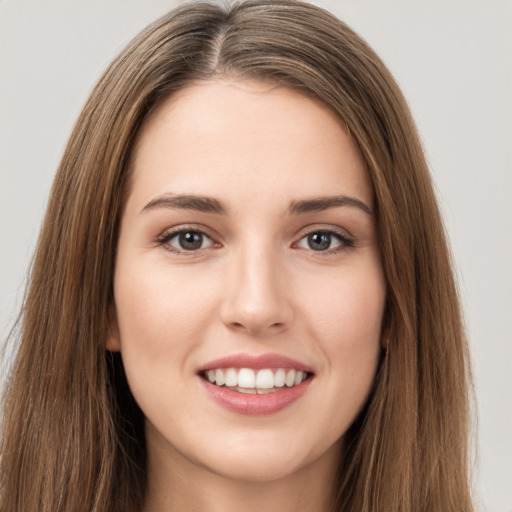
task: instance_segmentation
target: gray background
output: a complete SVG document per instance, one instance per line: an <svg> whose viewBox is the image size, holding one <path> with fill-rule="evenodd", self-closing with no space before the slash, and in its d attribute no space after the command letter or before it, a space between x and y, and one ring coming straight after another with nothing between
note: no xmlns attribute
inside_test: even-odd
<svg viewBox="0 0 512 512"><path fill-rule="evenodd" d="M475 441L475 489L483 508L492 512L512 512L512 264L512 2L508 0L327 0L315 2L337 13L370 42L395 74L409 101L419 127L434 176L456 262L470 338L476 384L478 434ZM136 32L178 2L170 0L0 0L0 340L6 337L23 293L23 286L53 176L71 128L93 84L109 61Z"/></svg>

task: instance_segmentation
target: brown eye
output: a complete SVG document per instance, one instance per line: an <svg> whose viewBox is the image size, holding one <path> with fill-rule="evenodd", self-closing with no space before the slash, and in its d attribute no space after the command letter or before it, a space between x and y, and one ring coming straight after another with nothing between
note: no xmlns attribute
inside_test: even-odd
<svg viewBox="0 0 512 512"><path fill-rule="evenodd" d="M331 248L332 239L331 234L327 233L320 232L316 233L313 233L307 236L307 241L309 248L315 251L322 251L327 250Z"/></svg>
<svg viewBox="0 0 512 512"><path fill-rule="evenodd" d="M179 231L175 231L164 236L160 241L161 244L166 246L170 250L176 252L188 252L197 251L206 248L211 247L213 243L212 239L202 232L195 230L183 230Z"/></svg>
<svg viewBox="0 0 512 512"><path fill-rule="evenodd" d="M301 238L297 245L300 248L310 250L317 252L335 252L345 248L354 246L354 241L346 236L333 231L322 230L312 232Z"/></svg>
<svg viewBox="0 0 512 512"><path fill-rule="evenodd" d="M203 243L203 237L202 233L196 232L186 232L178 234L178 242L181 248L185 250L195 250L200 249Z"/></svg>

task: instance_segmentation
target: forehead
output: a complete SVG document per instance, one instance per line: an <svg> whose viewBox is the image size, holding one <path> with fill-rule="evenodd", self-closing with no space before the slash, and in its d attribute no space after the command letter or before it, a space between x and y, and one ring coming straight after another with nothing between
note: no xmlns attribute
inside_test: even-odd
<svg viewBox="0 0 512 512"><path fill-rule="evenodd" d="M227 201L240 199L242 190L246 195L269 194L276 200L285 200L291 196L319 196L337 193L354 195L371 206L372 196L363 158L341 120L321 102L290 89L265 82L247 81L213 80L192 85L181 90L164 101L147 119L140 130L132 156L132 198L136 195L137 202L151 199L151 195L168 192L206 194L212 196L221 196Z"/></svg>

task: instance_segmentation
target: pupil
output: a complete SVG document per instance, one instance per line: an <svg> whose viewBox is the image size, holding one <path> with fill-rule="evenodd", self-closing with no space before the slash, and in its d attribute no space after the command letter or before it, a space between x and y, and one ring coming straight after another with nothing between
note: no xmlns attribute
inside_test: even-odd
<svg viewBox="0 0 512 512"><path fill-rule="evenodd" d="M315 233L308 236L308 241L310 248L316 251L320 251L325 250L329 248L331 244L331 235L327 233Z"/></svg>
<svg viewBox="0 0 512 512"><path fill-rule="evenodd" d="M195 232L187 232L179 235L179 242L181 247L186 250L193 250L200 249L202 244L202 234Z"/></svg>

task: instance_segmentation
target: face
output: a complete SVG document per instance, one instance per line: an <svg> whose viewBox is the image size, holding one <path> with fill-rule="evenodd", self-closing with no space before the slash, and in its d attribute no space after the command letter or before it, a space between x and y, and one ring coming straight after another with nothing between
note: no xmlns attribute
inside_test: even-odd
<svg viewBox="0 0 512 512"><path fill-rule="evenodd" d="M340 121L324 105L288 89L257 82L217 80L190 86L165 101L144 123L132 154L133 177L122 217L114 281L116 320L107 348L121 352L131 390L145 416L149 459L156 464L183 464L230 478L263 481L292 475L304 469L336 464L344 435L364 405L375 377L381 345L381 326L385 300L385 286L376 237L371 190L360 153Z"/></svg>

